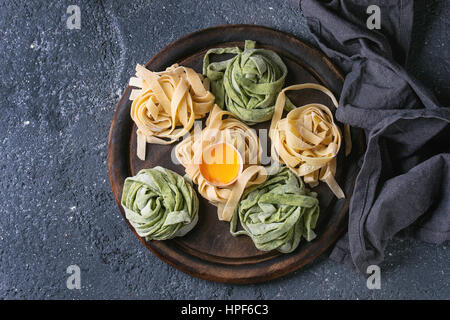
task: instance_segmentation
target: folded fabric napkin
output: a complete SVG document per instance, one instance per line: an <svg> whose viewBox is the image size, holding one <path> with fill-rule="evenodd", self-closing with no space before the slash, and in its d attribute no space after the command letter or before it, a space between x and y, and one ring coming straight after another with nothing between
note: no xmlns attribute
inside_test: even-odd
<svg viewBox="0 0 450 320"><path fill-rule="evenodd" d="M386 243L396 235L407 235L427 242L440 243L450 239L450 108L439 105L433 94L426 90L422 84L408 74L403 67L407 60L413 21L413 0L388 1L384 0L298 0L294 3L300 8L307 19L308 26L319 46L346 74L336 115L339 121L365 130L367 147L355 184L350 204L348 232L336 245L331 254L331 259L355 266L364 274L370 264L378 264L383 260ZM371 4L379 7L382 28L370 30L366 23L370 15L366 11Z"/></svg>

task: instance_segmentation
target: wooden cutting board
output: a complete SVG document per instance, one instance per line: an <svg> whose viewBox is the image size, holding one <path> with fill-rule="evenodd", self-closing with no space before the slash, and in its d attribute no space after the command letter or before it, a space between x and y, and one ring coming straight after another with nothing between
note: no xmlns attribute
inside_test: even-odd
<svg viewBox="0 0 450 320"><path fill-rule="evenodd" d="M317 238L309 243L303 240L295 251L289 254L281 254L275 251L265 252L257 250L248 236L232 237L229 231L229 223L218 220L215 207L199 195L200 204L198 225L184 237L166 241L155 241L147 242L136 234L133 228L128 224L133 232L146 247L158 257L172 266L184 272L197 277L218 282L235 283L249 283L265 281L285 275L311 262L333 244L346 228L349 199L337 200L325 184L321 183L314 191L318 192L320 204L320 216L316 229ZM318 83L328 87L338 98L343 82L343 77L328 59L319 51L307 45L290 35L264 27L251 25L224 25L198 31L173 42L158 53L145 64L147 68L153 71L161 71L174 63L190 67L201 73L204 53L211 48L237 46L243 48L245 39L255 40L258 47L270 49L278 53L288 68L288 74L285 85L309 82ZM140 169L153 167L159 165L184 175L184 167L173 162L171 154L176 144L170 145L147 145L146 161L139 160L136 155L136 126L130 118L131 101L129 99L131 88L127 87L117 106L110 129L108 144L108 167L110 180L115 199L127 223L120 201L125 178L136 174ZM344 178L352 182L356 176L356 160L364 149L363 134L359 131L352 129L353 150L350 156L344 157L342 147L338 159L338 167L336 178L342 184ZM310 89L297 92L289 92L288 96L297 105L315 102L326 104L334 112L331 102L324 94ZM270 127L270 121L251 127L257 129ZM269 157L269 153L264 149L265 154Z"/></svg>

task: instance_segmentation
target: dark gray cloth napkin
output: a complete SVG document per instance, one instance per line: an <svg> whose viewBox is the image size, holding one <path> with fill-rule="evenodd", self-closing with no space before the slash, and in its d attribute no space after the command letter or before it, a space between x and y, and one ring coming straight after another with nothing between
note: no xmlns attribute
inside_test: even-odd
<svg viewBox="0 0 450 320"><path fill-rule="evenodd" d="M357 267L364 274L369 265L378 264L383 260L386 243L396 235L407 235L427 242L440 243L450 239L450 109L439 104L433 95L407 73L403 67L407 60L413 21L413 0L298 0L294 3L299 6L306 18L310 30L321 49L343 70L346 75L336 116L339 121L366 130L367 147L355 185L350 205L348 232L336 245L331 254L331 259ZM380 7L381 30L369 30L366 24L368 16L367 9L371 4Z"/></svg>

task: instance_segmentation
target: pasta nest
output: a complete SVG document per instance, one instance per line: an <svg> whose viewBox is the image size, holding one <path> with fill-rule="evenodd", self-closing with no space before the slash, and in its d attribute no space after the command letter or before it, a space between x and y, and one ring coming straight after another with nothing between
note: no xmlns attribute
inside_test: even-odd
<svg viewBox="0 0 450 320"><path fill-rule="evenodd" d="M142 169L135 177L128 177L125 181L122 196L121 203L125 211L126 217L139 236L143 237L147 240L164 240L173 238L183 236L195 226L198 220L199 201L197 195L190 182L178 174L170 170L158 166L151 169Z"/></svg>
<svg viewBox="0 0 450 320"><path fill-rule="evenodd" d="M319 216L319 204L316 193L307 190L301 178L283 166L269 176L264 183L251 187L245 191L230 224L230 231L233 236L244 235L250 236L258 250L269 251L275 249L284 253L289 253L296 249L302 237L309 241L315 238L314 229ZM238 231L238 220L243 229Z"/></svg>
<svg viewBox="0 0 450 320"><path fill-rule="evenodd" d="M131 108L131 117L138 127L137 133L138 139L138 157L144 161L146 152L146 143L171 144L190 131L196 119L202 118L212 109L214 102L214 96L209 90L209 82L190 68L182 67L175 64L161 72L153 72L140 65L136 66L136 77L130 78L130 85L140 88L132 91L130 98L133 102Z"/></svg>
<svg viewBox="0 0 450 320"><path fill-rule="evenodd" d="M282 90L276 102L276 109L271 125L270 136L272 140L272 156L278 161L284 164L292 171L299 176L303 177L305 182L312 187L316 186L319 180L326 182L334 194L339 198L344 198L345 196L342 190L337 183L334 177L336 171L336 158L341 146L342 136L340 129L335 123L330 109L324 105L316 103L306 105L296 108L289 112L285 118L280 120L283 109L286 102L285 92L289 90L300 90L310 88L322 91L330 97L336 107L338 106L337 100L329 90L322 86L315 84L304 84L300 85L293 85Z"/></svg>
<svg viewBox="0 0 450 320"><path fill-rule="evenodd" d="M204 66L203 72L211 81L211 87L216 99L215 103L231 112L243 121L249 124L259 123L271 119L274 109L274 105L278 94L282 88L287 74L287 68L281 58L273 51L265 49L255 48L255 41L246 40L244 52L237 47L209 49L204 58ZM227 53L237 54L232 58L225 61L210 63L209 57L211 54L220 55Z"/></svg>
<svg viewBox="0 0 450 320"><path fill-rule="evenodd" d="M206 122L206 127L202 130L196 126L191 135L176 146L175 153L178 160L185 168L185 172L198 186L198 190L200 194L214 205L218 207L218 215L220 220L230 221L235 208L245 188L251 185L258 184L264 182L266 174L264 167L259 165L261 159L262 151L259 139L255 132L246 125L238 120L231 113L221 109L215 105ZM225 142L235 147L241 155L244 162L244 169L238 180L234 183L228 186L220 187L209 184L201 175L199 166L202 160L202 153L206 146L220 142Z"/></svg>

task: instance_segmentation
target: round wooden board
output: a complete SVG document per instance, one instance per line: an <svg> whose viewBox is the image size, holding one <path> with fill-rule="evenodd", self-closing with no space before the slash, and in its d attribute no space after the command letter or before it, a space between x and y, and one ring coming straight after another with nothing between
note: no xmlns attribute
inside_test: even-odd
<svg viewBox="0 0 450 320"><path fill-rule="evenodd" d="M199 221L196 227L184 237L166 241L152 241L147 243L143 238L139 237L130 225L131 229L143 244L158 257L176 268L191 275L212 281L232 283L251 283L269 280L285 275L312 261L334 243L346 228L349 194L346 200L337 201L325 185L321 184L313 190L318 192L321 209L320 217L316 228L317 238L310 242L302 241L297 249L291 254L281 254L277 252L263 252L256 249L249 237L232 237L229 231L229 223L218 220L215 207L199 195L200 204ZM264 27L249 25L226 25L205 29L188 35L172 43L155 55L145 66L152 71L161 71L174 63L190 67L201 73L204 53L210 48L216 47L243 46L245 39L257 40L257 46L273 50L279 54L288 68L288 75L285 85L308 82L320 83L331 89L337 97L340 93L343 81L342 75L322 53L287 34ZM131 88L127 87L117 106L110 129L108 145L108 167L110 180L115 199L123 216L124 212L120 204L124 179L135 174L142 168L149 168L159 165L184 175L184 168L172 161L172 151L175 145L147 145L146 161L139 160L136 155L136 127L130 117L131 103L129 99ZM354 148L350 157L344 157L341 151L338 157L338 170L336 177L341 183L344 176L353 181L356 175L355 160L362 150L361 134L352 130ZM335 110L326 96L311 89L287 94L297 106L312 102L320 102ZM252 127L256 129L269 127L270 121Z"/></svg>

